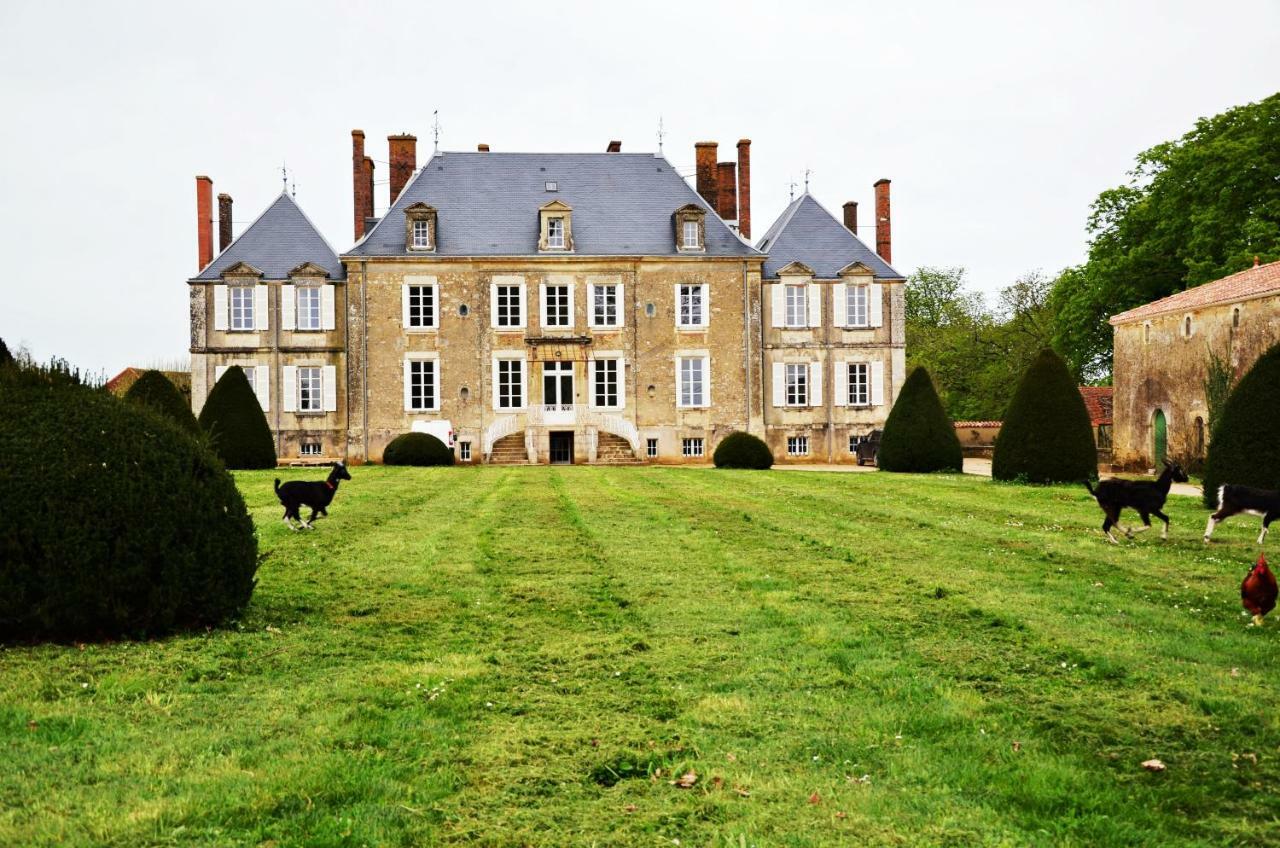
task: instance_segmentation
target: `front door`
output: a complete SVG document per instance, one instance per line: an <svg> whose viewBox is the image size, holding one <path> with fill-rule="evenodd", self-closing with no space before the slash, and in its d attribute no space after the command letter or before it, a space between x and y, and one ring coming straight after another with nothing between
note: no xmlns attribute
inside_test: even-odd
<svg viewBox="0 0 1280 848"><path fill-rule="evenodd" d="M1156 410L1153 421L1154 427L1154 464L1158 470L1167 457L1167 425L1164 413L1160 410Z"/></svg>
<svg viewBox="0 0 1280 848"><path fill-rule="evenodd" d="M555 464L573 464L574 435L573 431L551 431L550 435L550 463Z"/></svg>
<svg viewBox="0 0 1280 848"><path fill-rule="evenodd" d="M574 385L573 362L544 362L543 369L543 404L550 410L562 410L570 408L574 402Z"/></svg>

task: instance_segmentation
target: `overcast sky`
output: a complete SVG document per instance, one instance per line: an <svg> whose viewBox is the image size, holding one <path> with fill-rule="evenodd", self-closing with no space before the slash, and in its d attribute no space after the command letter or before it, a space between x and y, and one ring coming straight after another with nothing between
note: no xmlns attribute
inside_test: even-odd
<svg viewBox="0 0 1280 848"><path fill-rule="evenodd" d="M61 3L5 2L0 97L6 131L0 137L0 242L8 264L1 283L0 337L109 375L125 366L187 356L187 279L197 271L194 175L207 174L234 199L238 233L279 193L282 161L297 182L297 199L339 254L351 245L350 129L363 128L383 182L387 134L410 131L419 137L419 163L431 152L432 111L439 109L444 150L472 150L482 141L497 151L603 151L609 139L622 139L624 151L656 150L659 116L665 121L665 154L682 173L692 174L694 141L718 140L725 160L739 137L752 138L753 235L759 237L788 202L788 183L811 169L810 191L837 215L844 200L857 200L868 225L874 180L892 178L894 265L906 274L923 265L964 265L974 286L992 293L1030 269L1052 272L1085 257L1087 208L1100 190L1123 182L1137 152L1186 132L1197 118L1264 97L1280 88L1280 2L1201 3L749 3L376 3ZM379 215L387 204L385 181L375 191Z"/></svg>

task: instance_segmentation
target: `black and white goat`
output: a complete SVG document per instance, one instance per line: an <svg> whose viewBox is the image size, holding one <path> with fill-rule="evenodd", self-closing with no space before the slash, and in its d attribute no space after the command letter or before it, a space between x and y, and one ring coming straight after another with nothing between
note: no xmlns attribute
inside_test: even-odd
<svg viewBox="0 0 1280 848"><path fill-rule="evenodd" d="M323 481L292 481L282 484L279 478L275 479L275 493L285 509L283 521L292 530L298 530L291 521L296 520L303 528L310 529L318 514L327 516L327 506L332 502L340 482L352 479L344 464L340 461L334 463L327 479ZM300 516L300 509L304 505L311 509L310 517L304 521Z"/></svg>
<svg viewBox="0 0 1280 848"><path fill-rule="evenodd" d="M1236 514L1245 513L1262 517L1262 526L1256 544L1263 545L1273 519L1280 518L1280 492L1267 490L1236 484L1227 484L1220 487L1218 494L1219 509L1209 517L1203 540L1208 543L1216 525Z"/></svg>
<svg viewBox="0 0 1280 848"><path fill-rule="evenodd" d="M1179 465L1165 460L1163 473L1154 481L1135 481L1113 478L1099 482L1096 489L1086 480L1085 484L1104 512L1105 518L1102 528L1103 532L1112 543L1119 544L1111 531L1112 526L1119 526L1119 517L1122 510L1128 508L1138 512L1145 526L1137 530L1121 527L1127 537L1132 538L1135 532L1143 532L1151 527L1150 516L1154 515L1164 522L1161 539L1167 539L1169 519L1162 511L1173 482L1188 482L1188 477Z"/></svg>

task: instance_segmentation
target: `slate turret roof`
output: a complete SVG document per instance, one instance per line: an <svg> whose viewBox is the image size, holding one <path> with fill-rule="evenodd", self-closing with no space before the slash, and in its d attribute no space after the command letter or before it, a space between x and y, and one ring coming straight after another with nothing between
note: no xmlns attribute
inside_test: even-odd
<svg viewBox="0 0 1280 848"><path fill-rule="evenodd" d="M452 152L434 154L419 170L379 223L344 256L406 256L404 208L418 202L426 203L438 211L436 256L538 256L539 208L556 199L572 207L573 256L677 255L673 213L690 202L706 209L706 251L696 255L757 257L760 253L738 236L662 157L643 153L544 153ZM546 188L549 182L556 183L554 192Z"/></svg>
<svg viewBox="0 0 1280 848"><path fill-rule="evenodd" d="M840 271L855 262L861 262L871 268L876 279L899 280L905 278L866 245L810 195L806 192L792 202L756 245L758 249L768 254L763 270L764 279L777 278L777 270L797 260L813 270L815 279L837 279Z"/></svg>
<svg viewBox="0 0 1280 848"><path fill-rule="evenodd" d="M222 271L238 263L243 262L261 271L265 280L287 280L290 271L304 263L310 262L326 270L331 280L345 277L344 267L335 252L291 196L283 191L272 204L194 279L204 281L220 279Z"/></svg>

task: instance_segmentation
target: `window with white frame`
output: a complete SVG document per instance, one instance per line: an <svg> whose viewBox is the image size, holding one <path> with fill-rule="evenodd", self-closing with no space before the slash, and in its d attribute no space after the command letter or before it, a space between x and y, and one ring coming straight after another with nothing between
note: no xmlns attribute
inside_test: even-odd
<svg viewBox="0 0 1280 848"><path fill-rule="evenodd" d="M321 443L313 441L309 441L300 443L300 456L317 456L321 455Z"/></svg>
<svg viewBox="0 0 1280 848"><path fill-rule="evenodd" d="M646 441L646 458L656 458L658 455L658 438L648 438Z"/></svg>
<svg viewBox="0 0 1280 848"><path fill-rule="evenodd" d="M543 305L544 315L544 325L551 327L564 327L571 326L572 320L570 309L570 287L566 285L546 285L545 290L545 301Z"/></svg>
<svg viewBox="0 0 1280 848"><path fill-rule="evenodd" d="M297 286L295 290L296 310L296 329L304 331L322 330L322 294L320 286Z"/></svg>
<svg viewBox="0 0 1280 848"><path fill-rule="evenodd" d="M435 326L436 305L435 300L435 288L431 285L408 285L407 290L407 314L406 319L408 328L430 328Z"/></svg>
<svg viewBox="0 0 1280 848"><path fill-rule="evenodd" d="M697 220L685 220L682 224L682 247L686 249L697 249L701 247L699 235L700 226Z"/></svg>
<svg viewBox="0 0 1280 848"><path fill-rule="evenodd" d="M805 363L786 363L785 368L785 402L787 406L804 406L808 405L809 389L809 365Z"/></svg>
<svg viewBox="0 0 1280 848"><path fill-rule="evenodd" d="M808 310L807 299L808 287L804 285L789 285L785 287L785 323L787 327L803 327L808 325Z"/></svg>
<svg viewBox="0 0 1280 848"><path fill-rule="evenodd" d="M684 327L700 327L706 325L706 284L681 284L678 288L678 325Z"/></svg>
<svg viewBox="0 0 1280 848"><path fill-rule="evenodd" d="M498 408L503 409L517 409L524 406L524 360L504 359L497 361L497 386Z"/></svg>
<svg viewBox="0 0 1280 848"><path fill-rule="evenodd" d="M682 455L685 457L700 457L704 456L704 438L684 438L682 441Z"/></svg>
<svg viewBox="0 0 1280 848"><path fill-rule="evenodd" d="M846 287L846 307L847 325L857 327L864 327L869 325L868 304L868 287L864 285L851 285Z"/></svg>
<svg viewBox="0 0 1280 848"><path fill-rule="evenodd" d="M869 365L865 363L848 363L848 406L866 406L870 404L870 388Z"/></svg>
<svg viewBox="0 0 1280 848"><path fill-rule="evenodd" d="M409 382L407 397L409 401L409 409L417 411L433 410L437 408L437 362L433 360L409 360L407 371Z"/></svg>
<svg viewBox="0 0 1280 848"><path fill-rule="evenodd" d="M594 359L592 363L592 388L594 403L596 407L611 408L620 407L619 374L621 367L620 359Z"/></svg>
<svg viewBox="0 0 1280 848"><path fill-rule="evenodd" d="M430 233L430 223L428 220L421 219L412 221L412 248L430 250L431 248Z"/></svg>
<svg viewBox="0 0 1280 848"><path fill-rule="evenodd" d="M563 217L555 216L547 218L547 245L549 249L563 249L565 246L565 222Z"/></svg>
<svg viewBox="0 0 1280 848"><path fill-rule="evenodd" d="M254 304L255 296L255 286L228 286L230 318L229 328L234 331L255 330Z"/></svg>
<svg viewBox="0 0 1280 848"><path fill-rule="evenodd" d="M458 447L458 453L460 461L467 462L471 461L472 457L471 445L471 441L460 441L457 443Z"/></svg>
<svg viewBox="0 0 1280 848"><path fill-rule="evenodd" d="M680 381L678 403L679 407L700 407L706 405L706 397L707 361L705 357L679 357L678 364Z"/></svg>
<svg viewBox="0 0 1280 848"><path fill-rule="evenodd" d="M592 285L592 296L593 324L597 327L611 327L620 325L619 317L618 285Z"/></svg>
<svg viewBox="0 0 1280 848"><path fill-rule="evenodd" d="M498 327L521 327L524 323L523 316L522 287L518 285L497 285L496 290L496 323Z"/></svg>
<svg viewBox="0 0 1280 848"><path fill-rule="evenodd" d="M297 368L297 384L298 396L297 411L302 412L323 412L322 384L322 368L314 366L303 366Z"/></svg>
<svg viewBox="0 0 1280 848"><path fill-rule="evenodd" d="M789 456L806 456L809 452L809 440L808 436L789 436L787 439L787 452Z"/></svg>

